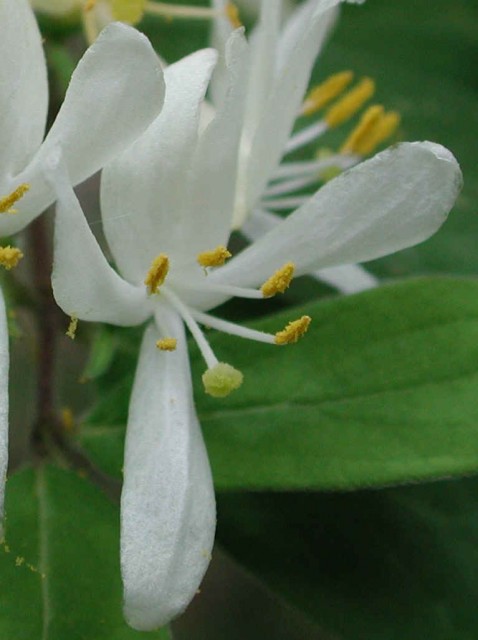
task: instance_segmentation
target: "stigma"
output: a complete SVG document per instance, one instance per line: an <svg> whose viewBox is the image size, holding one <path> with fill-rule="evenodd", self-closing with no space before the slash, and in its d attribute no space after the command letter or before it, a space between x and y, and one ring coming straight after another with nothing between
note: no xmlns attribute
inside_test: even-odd
<svg viewBox="0 0 478 640"><path fill-rule="evenodd" d="M19 262L24 256L24 255L20 249L13 247L9 246L0 247L0 263L5 269L9 270L17 266Z"/></svg>
<svg viewBox="0 0 478 640"><path fill-rule="evenodd" d="M228 396L231 392L237 389L242 385L243 379L243 374L232 366L227 363L217 362L214 366L206 370L203 375L202 379L206 393L214 397L220 398Z"/></svg>
<svg viewBox="0 0 478 640"><path fill-rule="evenodd" d="M150 294L157 294L161 285L163 284L169 271L169 257L165 254L159 254L153 261L144 281L144 283L148 288Z"/></svg>
<svg viewBox="0 0 478 640"><path fill-rule="evenodd" d="M27 193L30 188L30 184L24 183L18 186L13 192L6 196L0 198L0 213L14 214L18 212L13 206Z"/></svg>

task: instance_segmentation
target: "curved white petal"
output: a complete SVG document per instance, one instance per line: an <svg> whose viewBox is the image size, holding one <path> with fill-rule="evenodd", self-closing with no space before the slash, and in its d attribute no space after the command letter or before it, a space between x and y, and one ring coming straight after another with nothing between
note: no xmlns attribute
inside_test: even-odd
<svg viewBox="0 0 478 640"><path fill-rule="evenodd" d="M5 485L8 462L8 408L9 404L8 391L9 357L7 320L4 300L2 292L0 288L0 538L3 537L3 527L2 520L4 512L4 497Z"/></svg>
<svg viewBox="0 0 478 640"><path fill-rule="evenodd" d="M217 109L222 103L228 87L225 54L226 48L226 44L233 31L233 27L226 16L226 10L227 0L212 0L212 7L215 11L217 16L212 23L212 29L210 42L212 47L218 51L219 55L218 62L211 79L210 88L210 94L212 102Z"/></svg>
<svg viewBox="0 0 478 640"><path fill-rule="evenodd" d="M246 217L266 187L274 168L278 165L291 132L306 88L315 59L335 19L336 14L333 8L341 0L318 0L311 18L310 15L311 7L308 3L300 13L302 33L298 39L299 31L296 23L286 33L287 38L279 57L280 66L277 72L277 79L268 95L260 119L250 143L250 152L244 184L243 203L236 213L235 227L240 227Z"/></svg>
<svg viewBox="0 0 478 640"><path fill-rule="evenodd" d="M163 252L180 261L183 254L188 257L188 222L193 212L188 208L186 183L188 179L191 160L196 148L200 107L218 54L212 50L207 49L195 53L165 69L166 93L164 107L160 115L140 138L124 153L103 170L101 191L102 213L106 237L121 273L132 282L141 282L153 258ZM135 244L135 250L131 251L132 240Z"/></svg>
<svg viewBox="0 0 478 640"><path fill-rule="evenodd" d="M443 224L461 188L462 176L457 161L449 151L440 145L428 142L402 144L383 152L353 168L325 185L301 207L279 225L223 267L209 276L214 281L229 282L242 286L259 284L284 262L291 260L296 264L297 276L321 268L367 261L419 243L429 237Z"/></svg>
<svg viewBox="0 0 478 640"><path fill-rule="evenodd" d="M86 321L100 321L122 326L134 325L144 322L151 314L151 309L146 296L146 288L134 286L123 280L109 265L89 227L80 205L69 183L64 166L60 164L51 170L48 176L57 199L57 210L55 222L54 247L54 263L52 277L53 292L57 303L66 314Z"/></svg>
<svg viewBox="0 0 478 640"><path fill-rule="evenodd" d="M0 0L0 183L3 183L4 174L16 174L23 169L39 146L43 138L48 104L48 92L45 61L41 39L37 24L28 0Z"/></svg>
<svg viewBox="0 0 478 640"><path fill-rule="evenodd" d="M335 288L342 293L349 294L355 293L372 288L378 285L378 279L361 266L351 264L349 265L342 265L318 270L310 274L319 280ZM243 234L249 241L254 242L276 227L282 222L283 218L273 213L267 211L255 210L251 216L247 219L241 230Z"/></svg>
<svg viewBox="0 0 478 640"><path fill-rule="evenodd" d="M167 623L184 610L196 593L210 560L215 528L215 498L208 459L194 407L185 332L181 320L173 311L161 317L165 333L160 334L155 327L148 327L143 341L130 404L125 450L124 479L121 503L121 563L124 586L124 612L129 624L139 630L151 630ZM177 337L178 346L175 352L160 352L155 345L156 340L165 335Z"/></svg>
<svg viewBox="0 0 478 640"><path fill-rule="evenodd" d="M184 235L188 237L189 260L195 264L197 254L203 251L212 249L219 245L227 245L230 233L235 192L238 150L240 138L246 88L248 53L243 31L238 29L231 36L226 45L227 88L224 99L215 116L200 137L192 162L189 182L184 187L187 191L186 209L191 212Z"/></svg>
<svg viewBox="0 0 478 640"><path fill-rule="evenodd" d="M144 131L161 109L164 93L164 84L158 59L147 38L132 28L116 22L105 28L97 40L86 52L74 72L61 109L48 135L31 164L17 179L31 184L30 192L16 205L19 212L16 216L1 217L0 228L2 234L13 233L22 228L48 206L55 199L50 185L44 178L42 166L54 148L61 146L72 184L77 184L97 171L135 140Z"/></svg>

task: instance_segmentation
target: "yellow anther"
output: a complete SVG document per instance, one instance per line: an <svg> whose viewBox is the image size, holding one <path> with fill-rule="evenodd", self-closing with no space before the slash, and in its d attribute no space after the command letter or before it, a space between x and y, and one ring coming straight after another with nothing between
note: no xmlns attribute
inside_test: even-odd
<svg viewBox="0 0 478 640"><path fill-rule="evenodd" d="M311 321L310 316L302 316L300 319L290 322L283 330L276 333L275 336L275 344L282 345L296 343L307 331Z"/></svg>
<svg viewBox="0 0 478 640"><path fill-rule="evenodd" d="M229 364L220 362L203 373L202 379L206 393L214 397L226 397L233 391L239 388L243 381L243 374Z"/></svg>
<svg viewBox="0 0 478 640"><path fill-rule="evenodd" d="M375 148L394 134L398 127L400 122L400 115L396 112L388 112L383 115L378 122L368 138L362 142L359 153L362 155L367 155L373 152Z"/></svg>
<svg viewBox="0 0 478 640"><path fill-rule="evenodd" d="M135 24L141 21L144 14L146 6L146 0L111 0L111 8L113 19L130 24Z"/></svg>
<svg viewBox="0 0 478 640"><path fill-rule="evenodd" d="M10 194L1 198L0 199L0 213L5 213L12 214L17 213L17 210L13 208L13 205L23 197L27 193L30 188L29 184L24 183L20 185Z"/></svg>
<svg viewBox="0 0 478 640"><path fill-rule="evenodd" d="M96 5L97 1L98 0L86 0L84 6L84 11L87 12L88 12L94 9Z"/></svg>
<svg viewBox="0 0 478 640"><path fill-rule="evenodd" d="M68 433L72 433L75 427L75 423L74 416L72 410L68 407L64 407L61 411L61 425L64 431Z"/></svg>
<svg viewBox="0 0 478 640"><path fill-rule="evenodd" d="M232 255L227 249L226 247L220 245L213 250L200 253L197 257L197 261L199 265L205 268L208 267L213 267L222 266Z"/></svg>
<svg viewBox="0 0 478 640"><path fill-rule="evenodd" d="M78 319L75 315L71 315L70 322L67 330L65 334L67 336L71 339L74 340L76 336L76 333L78 325Z"/></svg>
<svg viewBox="0 0 478 640"><path fill-rule="evenodd" d="M295 266L292 262L288 262L279 269L262 285L261 290L265 298L266 297L271 297L279 293L284 293L289 286L294 274Z"/></svg>
<svg viewBox="0 0 478 640"><path fill-rule="evenodd" d="M302 115L311 115L324 107L341 93L349 85L353 78L353 71L344 71L333 75L319 85L311 89L305 98L302 108Z"/></svg>
<svg viewBox="0 0 478 640"><path fill-rule="evenodd" d="M24 255L20 249L13 247L9 246L0 247L0 265L9 270L17 266L19 262L23 257Z"/></svg>
<svg viewBox="0 0 478 640"><path fill-rule="evenodd" d="M228 2L225 7L225 11L226 17L229 21L233 29L241 27L242 23L239 16L239 11L236 5L232 2Z"/></svg>
<svg viewBox="0 0 478 640"><path fill-rule="evenodd" d="M153 261L145 279L144 283L149 289L149 294L157 294L160 286L164 283L169 270L169 257L165 254L159 254Z"/></svg>
<svg viewBox="0 0 478 640"><path fill-rule="evenodd" d="M161 339L156 342L156 346L159 350L164 351L172 351L176 350L177 344L177 339L169 337Z"/></svg>
<svg viewBox="0 0 478 640"><path fill-rule="evenodd" d="M361 155L364 144L367 144L373 134L376 127L384 114L383 106L375 105L368 108L362 116L358 124L349 136L339 151L342 153L349 153Z"/></svg>
<svg viewBox="0 0 478 640"><path fill-rule="evenodd" d="M373 94L375 90L375 83L369 78L364 78L352 89L348 92L331 107L325 115L324 119L329 127L336 127L344 122L354 115Z"/></svg>

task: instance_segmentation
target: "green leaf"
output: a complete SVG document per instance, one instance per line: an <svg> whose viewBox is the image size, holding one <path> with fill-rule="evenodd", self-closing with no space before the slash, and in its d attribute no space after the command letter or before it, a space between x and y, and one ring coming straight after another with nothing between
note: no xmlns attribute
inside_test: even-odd
<svg viewBox="0 0 478 640"><path fill-rule="evenodd" d="M344 494L224 494L219 496L218 540L233 556L277 593L286 598L339 640L451 640L474 640L476 636L476 604L478 596L478 513L476 506L478 478L409 487Z"/></svg>
<svg viewBox="0 0 478 640"><path fill-rule="evenodd" d="M215 334L211 335L211 343L219 359L240 368L246 377L242 388L221 401L206 396L200 383L204 365L194 345L191 349L196 400L218 489L330 489L373 486L473 472L478 469L478 406L475 399L478 382L478 282L473 280L425 279L387 286L355 296L310 305L253 323L254 328L273 332L304 312L314 318L308 334L299 344L279 348ZM96 461L107 468L120 470L124 426L113 427L106 417L118 405L118 388L104 406L95 412L96 424L83 426L82 439ZM130 381L126 380L121 395L125 404ZM99 412L106 418L102 425L97 419Z"/></svg>
<svg viewBox="0 0 478 640"><path fill-rule="evenodd" d="M122 592L119 565L118 511L97 488L73 473L51 467L40 467L19 472L10 479L7 486L6 518L6 542L0 550L0 571L4 585L0 601L0 637L18 640L94 640L126 640L142 637L140 633L129 628L123 620L121 610ZM152 639L171 640L167 629L151 634Z"/></svg>

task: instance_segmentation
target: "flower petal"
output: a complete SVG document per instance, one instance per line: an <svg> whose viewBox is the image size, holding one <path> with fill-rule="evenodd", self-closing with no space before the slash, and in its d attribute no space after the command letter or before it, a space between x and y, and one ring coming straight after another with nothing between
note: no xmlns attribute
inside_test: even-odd
<svg viewBox="0 0 478 640"><path fill-rule="evenodd" d="M239 227L265 189L274 168L278 165L291 132L308 82L313 64L332 25L335 21L336 13L333 7L341 0L316 0L314 10L311 16L312 4L309 2L299 9L299 13L289 19L294 21L285 32L285 40L279 48L278 55L277 79L268 97L250 143L251 147L245 182L246 187L242 209L236 213L235 227Z"/></svg>
<svg viewBox="0 0 478 640"><path fill-rule="evenodd" d="M64 165L59 164L50 171L48 177L58 200L55 224L54 247L54 263L52 277L53 290L56 301L66 314L86 321L100 321L122 326L134 325L144 322L152 313L146 297L146 287L136 287L123 280L109 265L89 227L80 205L70 185Z"/></svg>
<svg viewBox="0 0 478 640"><path fill-rule="evenodd" d="M185 183L197 142L200 107L217 57L216 51L206 48L165 69L166 95L164 107L160 115L140 138L124 153L103 171L101 194L102 211L105 233L111 250L121 272L131 282L141 282L153 258L162 252L180 259L183 252L189 259L187 237L188 222L192 214L187 205ZM131 251L132 237L136 245L135 251Z"/></svg>
<svg viewBox="0 0 478 640"><path fill-rule="evenodd" d="M4 499L5 485L8 461L8 407L9 403L8 392L9 357L7 320L4 300L2 292L0 288L0 538L3 537L3 529L2 520L4 512Z"/></svg>
<svg viewBox="0 0 478 640"><path fill-rule="evenodd" d="M3 179L6 174L15 174L24 168L38 148L43 138L48 106L48 92L46 68L41 38L35 18L27 0L1 0L0 5L0 58L2 62L0 69L0 175Z"/></svg>
<svg viewBox="0 0 478 640"><path fill-rule="evenodd" d="M125 449L124 482L121 503L121 562L124 585L124 612L129 624L139 630L151 630L167 623L184 610L196 593L210 560L215 528L215 498L209 464L194 406L185 333L180 318L173 312L162 314L161 321L167 333L162 335L152 325L147 329L142 346L130 406ZM178 338L177 350L171 353L157 350L155 340L166 335Z"/></svg>
<svg viewBox="0 0 478 640"><path fill-rule="evenodd" d="M96 172L136 139L144 131L161 109L164 92L162 73L157 57L148 40L134 29L123 24L115 23L106 27L95 43L86 52L73 75L61 109L46 139L29 167L17 179L31 184L30 192L18 203L19 214L2 218L0 228L2 234L13 233L22 228L48 206L55 199L51 187L43 177L42 166L55 147L61 146L72 184L77 184Z"/></svg>
<svg viewBox="0 0 478 640"><path fill-rule="evenodd" d="M307 202L275 228L223 267L209 276L212 281L230 282L244 287L261 283L276 269L289 259L295 263L297 276L321 268L367 261L419 243L431 235L442 225L454 203L462 184L461 172L457 161L446 148L430 142L402 144L378 154L372 159L362 163L326 184Z"/></svg>
<svg viewBox="0 0 478 640"><path fill-rule="evenodd" d="M346 294L350 294L369 289L378 285L378 279L359 265L352 265L342 265L318 270L310 274L319 280L335 288L342 293ZM279 216L271 212L267 211L256 210L247 220L241 230L243 234L249 241L254 242L279 225L284 220Z"/></svg>

